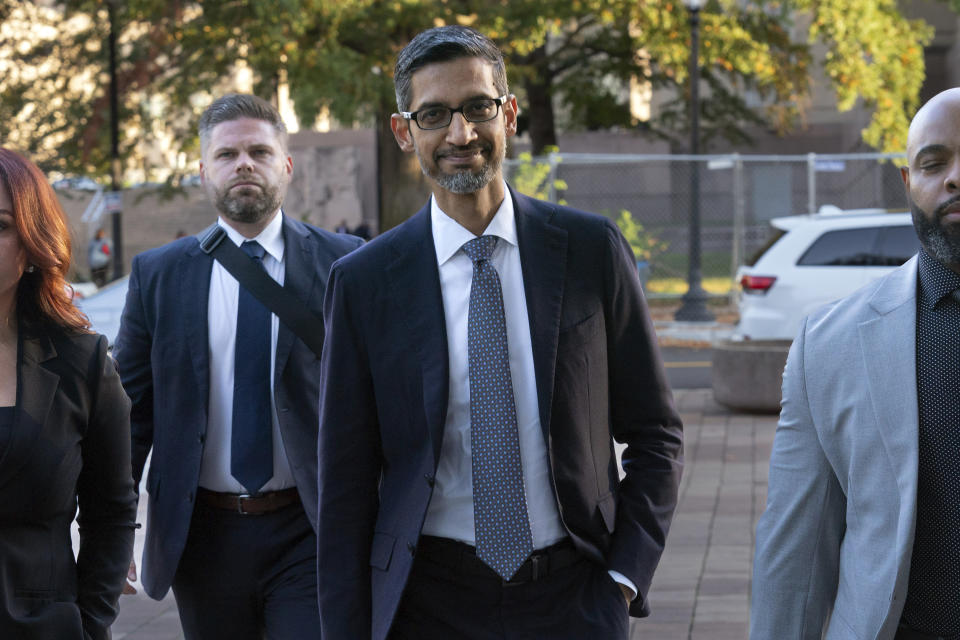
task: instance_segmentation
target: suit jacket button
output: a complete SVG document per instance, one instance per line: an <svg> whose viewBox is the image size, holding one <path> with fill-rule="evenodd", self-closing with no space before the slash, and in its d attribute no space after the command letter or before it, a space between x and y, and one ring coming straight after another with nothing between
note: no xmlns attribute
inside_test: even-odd
<svg viewBox="0 0 960 640"><path fill-rule="evenodd" d="M412 557L415 556L416 551L416 547L413 543L408 541L406 546L409 552Z"/></svg>
<svg viewBox="0 0 960 640"><path fill-rule="evenodd" d="M424 477L427 483L432 488L435 484L435 479L433 475L429 474L425 474Z"/></svg>

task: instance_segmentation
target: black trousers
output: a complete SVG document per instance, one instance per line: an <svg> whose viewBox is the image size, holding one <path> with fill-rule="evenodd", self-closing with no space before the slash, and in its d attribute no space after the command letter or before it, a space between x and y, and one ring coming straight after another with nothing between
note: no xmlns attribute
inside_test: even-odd
<svg viewBox="0 0 960 640"><path fill-rule="evenodd" d="M492 570L485 577L472 570L467 572L433 559L422 548L417 551L412 571L388 637L393 640L628 640L629 618L626 601L617 583L610 577L605 568L585 558L537 580L516 584L505 584Z"/></svg>
<svg viewBox="0 0 960 640"><path fill-rule="evenodd" d="M296 502L273 512L261 515L245 515L198 504L194 511L187 543L173 582L173 590L186 640L320 640L320 631L317 601L316 536L300 503Z"/></svg>

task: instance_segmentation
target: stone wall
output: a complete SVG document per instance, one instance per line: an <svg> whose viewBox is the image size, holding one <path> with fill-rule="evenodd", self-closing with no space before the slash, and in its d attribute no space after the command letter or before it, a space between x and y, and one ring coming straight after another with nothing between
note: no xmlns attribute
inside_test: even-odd
<svg viewBox="0 0 960 640"><path fill-rule="evenodd" d="M122 229L123 240L124 272L128 274L133 256L145 250L162 245L173 240L179 231L189 234L197 233L216 219L214 210L201 187L187 187L183 194L164 199L155 190L143 189L124 191L123 196ZM89 224L82 221L82 216L93 195L89 192L68 191L58 191L59 199L68 217L73 238L74 274L73 279L84 280L90 278L87 263L87 244L99 225L106 230L108 237L112 237L112 223L109 215L105 214L98 224Z"/></svg>

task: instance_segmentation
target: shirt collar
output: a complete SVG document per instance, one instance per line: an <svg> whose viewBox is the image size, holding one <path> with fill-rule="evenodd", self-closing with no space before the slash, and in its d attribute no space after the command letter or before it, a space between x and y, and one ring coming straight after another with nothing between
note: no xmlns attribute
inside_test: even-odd
<svg viewBox="0 0 960 640"><path fill-rule="evenodd" d="M944 298L960 287L960 275L952 271L939 261L929 255L925 249L921 249L919 253L918 276L919 286L922 304L928 309L932 309Z"/></svg>
<svg viewBox="0 0 960 640"><path fill-rule="evenodd" d="M431 195L431 220L432 230L438 261L438 265L442 265L455 255L465 243L477 237L441 209L437 203L436 198ZM513 200L504 182L504 190L505 196L496 213L482 235L494 235L514 246L518 246Z"/></svg>
<svg viewBox="0 0 960 640"><path fill-rule="evenodd" d="M228 236L238 247L246 240L255 240L263 247L266 252L278 262L282 262L284 251L284 244L282 230L283 212L279 211L265 228L255 238L246 238L223 220L222 216L218 217L217 223L225 230Z"/></svg>

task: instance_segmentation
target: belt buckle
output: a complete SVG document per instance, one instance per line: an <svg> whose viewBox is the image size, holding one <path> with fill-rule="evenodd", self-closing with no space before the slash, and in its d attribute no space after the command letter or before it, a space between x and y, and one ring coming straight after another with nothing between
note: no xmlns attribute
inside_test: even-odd
<svg viewBox="0 0 960 640"><path fill-rule="evenodd" d="M244 500L249 499L253 497L251 494L245 493L237 495L237 510L238 514L243 515L250 515L250 513L244 510Z"/></svg>
<svg viewBox="0 0 960 640"><path fill-rule="evenodd" d="M537 581L540 577L540 569L541 561L546 556L542 556L539 554L532 554L530 558L532 566L531 577L531 581Z"/></svg>
<svg viewBox="0 0 960 640"><path fill-rule="evenodd" d="M545 577L547 554L534 553L530 555L528 559L531 564L531 574L529 580L520 580L514 581L501 578L502 587L513 587L522 585L537 581L541 578Z"/></svg>

